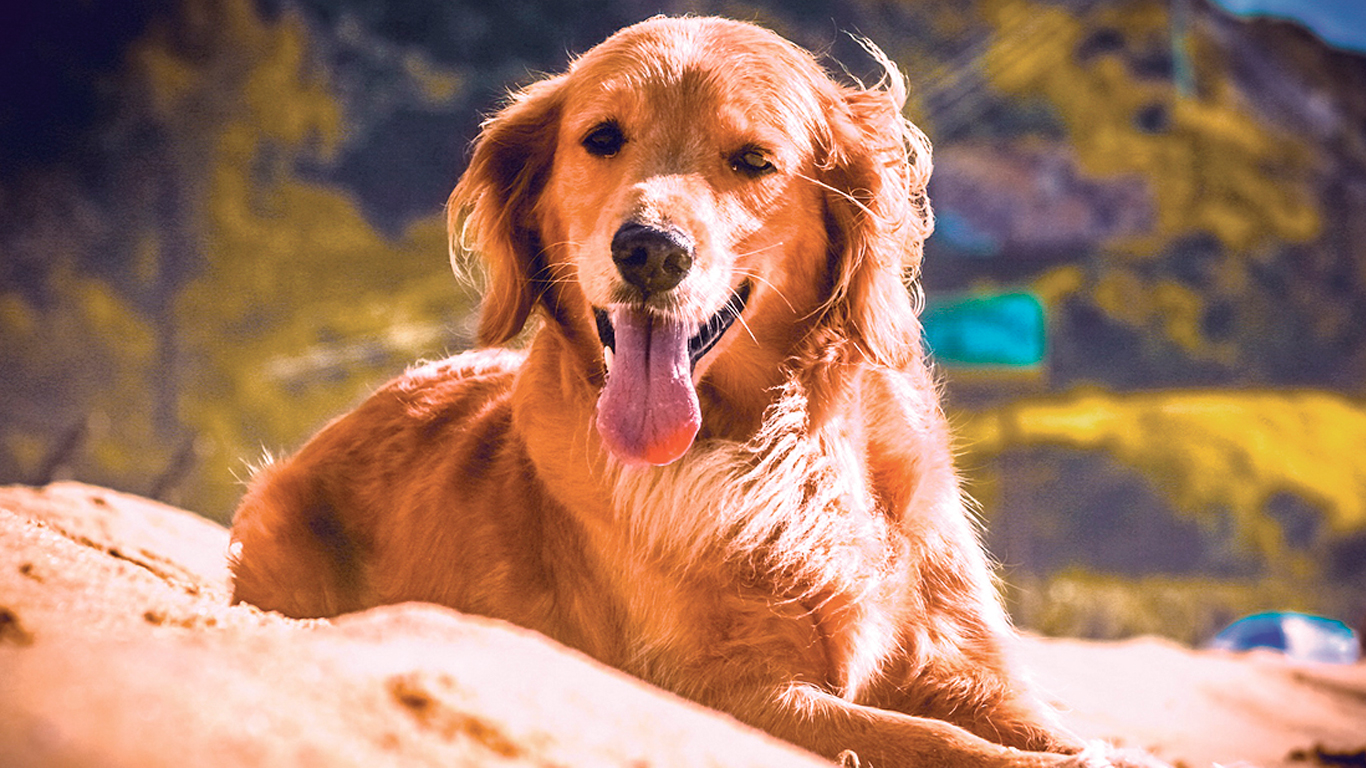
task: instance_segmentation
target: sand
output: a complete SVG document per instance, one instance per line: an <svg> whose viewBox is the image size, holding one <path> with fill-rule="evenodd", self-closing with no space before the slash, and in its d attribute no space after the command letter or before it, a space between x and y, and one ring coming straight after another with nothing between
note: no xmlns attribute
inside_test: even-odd
<svg viewBox="0 0 1366 768"><path fill-rule="evenodd" d="M7 766L412 766L816 766L828 764L718 714L646 685L527 630L429 605L389 606L329 621L297 621L228 603L227 530L189 512L96 487L64 482L41 489L0 487L0 764ZM1239 654L1192 650L1158 638L1108 643L1026 637L1020 658L1070 726L1082 735L1148 751L1176 766L1366 766L1366 665L1297 664L1270 652Z"/></svg>

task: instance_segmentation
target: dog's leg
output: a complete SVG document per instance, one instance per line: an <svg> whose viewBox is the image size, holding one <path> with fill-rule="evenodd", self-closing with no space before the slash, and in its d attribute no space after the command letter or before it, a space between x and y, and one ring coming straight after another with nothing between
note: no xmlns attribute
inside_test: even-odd
<svg viewBox="0 0 1366 768"><path fill-rule="evenodd" d="M762 703L753 702L741 718L775 736L850 766L865 768L1122 768L1157 765L1161 763L1112 759L1112 753L1099 745L1076 754L1025 751L995 743L947 722L854 704L812 686L796 685Z"/></svg>
<svg viewBox="0 0 1366 768"><path fill-rule="evenodd" d="M1053 711L1036 698L1019 676L1010 671L1006 661L997 653L980 653L970 661L959 660L950 668L928 667L913 675L904 671L890 674L883 684L860 700L864 703L879 708L950 722L992 742L1021 750L1069 754L1082 752L1084 741L1065 729ZM900 680L911 681L900 685L891 684Z"/></svg>
<svg viewBox="0 0 1366 768"><path fill-rule="evenodd" d="M263 469L237 511L233 527L230 560L234 583L233 603L247 602L266 610L274 610L293 617L306 618L333 616L365 607L359 596L363 573L360 545L346 529L344 512L321 489L321 483L288 460Z"/></svg>

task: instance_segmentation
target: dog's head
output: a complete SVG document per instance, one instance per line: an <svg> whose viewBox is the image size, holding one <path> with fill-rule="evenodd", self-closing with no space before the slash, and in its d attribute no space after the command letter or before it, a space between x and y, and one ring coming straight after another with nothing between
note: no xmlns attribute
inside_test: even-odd
<svg viewBox="0 0 1366 768"><path fill-rule="evenodd" d="M622 30L574 62L567 73L531 84L486 124L449 207L453 238L466 236L486 260L489 278L479 331L482 344L503 344L521 331L534 307L543 307L549 323L608 372L597 407L597 430L614 456L631 463L667 464L686 452L702 421L696 386L709 376L717 396L771 386L777 368L803 377L814 398L835 399L851 365L901 365L918 351L918 326L905 278L913 276L932 223L925 188L930 169L928 141L900 116L906 93L901 75L878 53L888 75L876 88L849 87L834 82L810 55L765 29L729 20L657 18Z"/></svg>

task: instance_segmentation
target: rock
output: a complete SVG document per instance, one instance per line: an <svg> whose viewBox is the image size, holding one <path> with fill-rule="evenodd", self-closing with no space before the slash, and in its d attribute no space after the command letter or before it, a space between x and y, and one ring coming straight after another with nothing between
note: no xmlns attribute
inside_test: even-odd
<svg viewBox="0 0 1366 768"><path fill-rule="evenodd" d="M195 583L225 595L230 592L230 576L226 561L227 533L223 527L205 518L153 501L106 489L73 482L62 482L38 489L20 487L0 488L0 503L5 510L32 519L77 543L140 566L152 572L186 584Z"/></svg>
<svg viewBox="0 0 1366 768"><path fill-rule="evenodd" d="M228 603L227 530L188 512L79 483L42 488L0 488L0 763L7 768L62 766L215 768L230 766L646 766L820 766L829 764L704 708L670 695L522 628L421 603L388 606L327 621L300 621ZM1270 653L1233 654L1196 651L1153 638L1110 644L1031 637L1020 656L1078 734L1148 751L1178 766L1254 766L1359 765L1366 743L1366 665L1298 665Z"/></svg>
<svg viewBox="0 0 1366 768"><path fill-rule="evenodd" d="M1338 665L1297 663L1272 652L1229 653L1194 650L1169 640L1149 637L1107 643L1058 638L1034 638L1023 645L1020 659L1063 712L1065 722L1077 732L1127 747L1140 748L1181 768L1309 768L1316 765L1364 765L1359 762L1306 761L1301 754L1352 755L1366 748L1366 664Z"/></svg>
<svg viewBox="0 0 1366 768"><path fill-rule="evenodd" d="M827 763L722 716L647 685L526 630L430 605L393 605L329 621L299 621L228 603L225 529L182 511L105 490L70 483L42 489L0 488L0 742L4 766L375 766L397 765L601 766L821 766Z"/></svg>

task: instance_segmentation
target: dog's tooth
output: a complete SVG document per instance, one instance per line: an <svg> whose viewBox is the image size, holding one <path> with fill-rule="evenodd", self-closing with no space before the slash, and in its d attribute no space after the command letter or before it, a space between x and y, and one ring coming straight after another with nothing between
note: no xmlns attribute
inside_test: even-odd
<svg viewBox="0 0 1366 768"><path fill-rule="evenodd" d="M613 361L613 352L611 348L604 346L603 351L604 358L607 371L610 373Z"/></svg>

